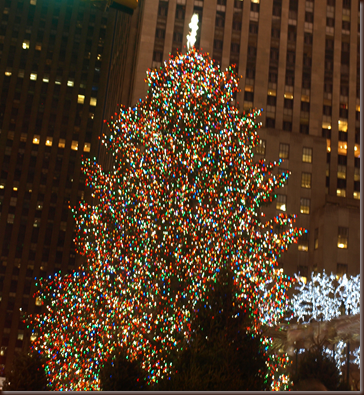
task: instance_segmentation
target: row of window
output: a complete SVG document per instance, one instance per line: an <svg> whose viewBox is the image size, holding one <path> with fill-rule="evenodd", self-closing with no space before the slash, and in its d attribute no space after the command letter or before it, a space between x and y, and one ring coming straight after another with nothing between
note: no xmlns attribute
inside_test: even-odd
<svg viewBox="0 0 364 395"><path fill-rule="evenodd" d="M287 196L282 194L277 194L276 205L276 209L277 209L281 211L287 211ZM310 214L310 199L306 198L301 198L300 201L300 213L303 214Z"/></svg>
<svg viewBox="0 0 364 395"><path fill-rule="evenodd" d="M303 147L302 154L302 162L308 163L312 163L313 153L313 149L308 147ZM278 153L279 158L284 159L289 159L289 155L290 145L285 143L280 143L279 148L279 155ZM256 154L263 155L265 155L266 151L266 140L260 139L259 143L256 147Z"/></svg>
<svg viewBox="0 0 364 395"><path fill-rule="evenodd" d="M349 228L340 226L339 228L338 226L337 241L337 247L341 249L347 249L348 247L348 240ZM298 250L301 251L306 251L306 253L309 249L309 233L307 232L300 237L298 241ZM319 246L319 234L318 229L317 227L314 231L314 250L317 250Z"/></svg>

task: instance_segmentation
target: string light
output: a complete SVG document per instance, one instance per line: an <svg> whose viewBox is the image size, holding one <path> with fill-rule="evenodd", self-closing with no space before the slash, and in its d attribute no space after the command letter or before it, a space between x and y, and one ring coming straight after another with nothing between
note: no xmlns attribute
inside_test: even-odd
<svg viewBox="0 0 364 395"><path fill-rule="evenodd" d="M82 169L96 202L92 205L82 201L77 208L72 209L76 224L76 243L78 252L84 256L84 263L72 274L39 280L37 297L41 298L46 308L45 313L28 316L27 323L36 336L32 346L48 359L46 371L55 390L100 390L99 369L117 345L125 345L130 359L141 358L150 384L174 371L169 357L171 351L180 349L184 338L189 338L191 317L195 314L196 302L204 300L207 289L223 266L234 273L234 282L241 291L236 300L248 308L253 320L253 330L257 332L262 325L275 325L289 307L287 291L294 281L277 269L277 258L306 231L294 228L295 216L283 214L262 223L260 209L274 200L274 191L285 184L289 174L274 175L274 171L282 162L254 161L253 149L259 142L257 117L261 114L259 109L240 115L232 103L233 95L238 89L238 79L232 66L223 72L208 56L193 48L185 54L173 57L159 70L147 71L148 95L133 108L122 108L108 123L110 133L101 137L113 165L111 171L105 171L95 159L83 159ZM278 389L288 381L281 368L289 363L288 356L269 356L270 373L274 379L272 389ZM263 339L267 352L271 339Z"/></svg>

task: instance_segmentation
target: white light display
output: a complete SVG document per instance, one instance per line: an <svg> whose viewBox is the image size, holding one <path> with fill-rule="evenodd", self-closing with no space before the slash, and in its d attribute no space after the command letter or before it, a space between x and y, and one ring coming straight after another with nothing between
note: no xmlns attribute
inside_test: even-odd
<svg viewBox="0 0 364 395"><path fill-rule="evenodd" d="M306 324L312 321L328 321L343 314L348 315L355 315L360 313L360 275L349 277L345 275L337 279L332 273L329 277L324 271L323 274L316 274L312 273L310 282L306 284L296 275L297 280L299 284L297 294L293 295L292 302L293 316L297 318L297 321ZM341 373L341 368L346 362L345 351L347 343L343 341L339 341L335 346L335 352L331 349L324 349L327 354L334 357L338 367ZM353 362L360 367L360 346L351 353L355 358Z"/></svg>

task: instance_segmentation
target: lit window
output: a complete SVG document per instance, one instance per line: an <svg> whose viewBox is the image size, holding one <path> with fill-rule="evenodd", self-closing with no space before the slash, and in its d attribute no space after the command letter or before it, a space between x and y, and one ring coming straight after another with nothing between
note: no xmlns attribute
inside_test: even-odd
<svg viewBox="0 0 364 395"><path fill-rule="evenodd" d="M360 158L360 146L359 144L355 144L354 149L354 155L356 158Z"/></svg>
<svg viewBox="0 0 364 395"><path fill-rule="evenodd" d="M36 206L36 210L42 210L43 206L43 202L39 201L38 201Z"/></svg>
<svg viewBox="0 0 364 395"><path fill-rule="evenodd" d="M298 243L298 250L301 251L307 252L309 249L309 242L308 233L304 233L300 238L299 236Z"/></svg>
<svg viewBox="0 0 364 395"><path fill-rule="evenodd" d="M338 227L338 238L337 247L343 249L347 249L348 241L348 228L346 227Z"/></svg>
<svg viewBox="0 0 364 395"><path fill-rule="evenodd" d="M41 51L42 47L43 46L39 43L36 43L35 48L36 50Z"/></svg>
<svg viewBox="0 0 364 395"><path fill-rule="evenodd" d="M94 119L94 113L89 112L91 113L89 113L89 118L92 119Z"/></svg>
<svg viewBox="0 0 364 395"><path fill-rule="evenodd" d="M92 97L90 99L90 105L92 106L96 106L97 102L97 99Z"/></svg>
<svg viewBox="0 0 364 395"><path fill-rule="evenodd" d="M18 189L18 187L14 186L13 189L15 191L19 190Z"/></svg>
<svg viewBox="0 0 364 395"><path fill-rule="evenodd" d="M311 188L311 177L312 179L311 173L308 173L302 172L301 179L301 187L306 188Z"/></svg>
<svg viewBox="0 0 364 395"><path fill-rule="evenodd" d="M314 248L315 250L318 249L318 240L319 234L318 229L317 227L314 231Z"/></svg>
<svg viewBox="0 0 364 395"><path fill-rule="evenodd" d="M338 127L339 131L347 132L348 124L346 120L341 120L343 119L339 120L338 121Z"/></svg>
<svg viewBox="0 0 364 395"><path fill-rule="evenodd" d="M40 218L35 218L33 223L33 227L39 227L40 225Z"/></svg>
<svg viewBox="0 0 364 395"><path fill-rule="evenodd" d="M301 198L300 201L300 213L303 214L309 214L310 212L310 199L305 198Z"/></svg>
<svg viewBox="0 0 364 395"><path fill-rule="evenodd" d="M286 159L290 158L289 157L289 144L280 143L279 148L279 158Z"/></svg>
<svg viewBox="0 0 364 395"><path fill-rule="evenodd" d="M271 96L276 96L276 90L271 89L269 90L268 91L268 95Z"/></svg>
<svg viewBox="0 0 364 395"><path fill-rule="evenodd" d="M289 92L285 92L284 94L284 98L293 100L293 94Z"/></svg>
<svg viewBox="0 0 364 395"><path fill-rule="evenodd" d="M344 165L338 165L337 177L340 179L346 179L346 166Z"/></svg>
<svg viewBox="0 0 364 395"><path fill-rule="evenodd" d="M347 143L342 141L339 141L338 144L338 154L341 155L347 155Z"/></svg>
<svg viewBox="0 0 364 395"><path fill-rule="evenodd" d="M65 148L65 139L60 139L59 142L58 147L61 148Z"/></svg>
<svg viewBox="0 0 364 395"><path fill-rule="evenodd" d="M97 60L101 61L102 59L102 55L101 54L97 54Z"/></svg>
<svg viewBox="0 0 364 395"><path fill-rule="evenodd" d="M30 79L35 81L36 79L37 81L37 74L35 73L31 73L30 75Z"/></svg>
<svg viewBox="0 0 364 395"><path fill-rule="evenodd" d="M84 146L84 152L90 152L91 144L89 143L85 143Z"/></svg>
<svg viewBox="0 0 364 395"><path fill-rule="evenodd" d="M44 75L43 80L43 82L49 83L49 76L48 75Z"/></svg>
<svg viewBox="0 0 364 395"><path fill-rule="evenodd" d="M337 266L337 271L336 278L338 279L343 276L343 275L348 273L348 265L346 264L342 264L338 263Z"/></svg>
<svg viewBox="0 0 364 395"><path fill-rule="evenodd" d="M33 140L33 144L39 144L40 142L40 136L38 135L34 135Z"/></svg>
<svg viewBox="0 0 364 395"><path fill-rule="evenodd" d="M276 205L276 209L283 211L286 211L287 197L286 195L282 195L278 194L277 196Z"/></svg>
<svg viewBox="0 0 364 395"><path fill-rule="evenodd" d="M302 161L306 163L312 163L312 148L310 148L304 147L303 150L302 157Z"/></svg>
<svg viewBox="0 0 364 395"><path fill-rule="evenodd" d="M74 150L78 150L78 141L72 141L71 145L71 149Z"/></svg>
<svg viewBox="0 0 364 395"><path fill-rule="evenodd" d="M36 0L30 0L30 4L32 5L36 5Z"/></svg>
<svg viewBox="0 0 364 395"><path fill-rule="evenodd" d="M14 222L15 215L13 214L8 214L7 223L11 224L15 223Z"/></svg>
<svg viewBox="0 0 364 395"><path fill-rule="evenodd" d="M25 49L29 49L29 44L30 44L29 40L24 40L24 42L22 44L22 48Z"/></svg>
<svg viewBox="0 0 364 395"><path fill-rule="evenodd" d="M74 81L70 80L67 81L67 86L72 87L74 86Z"/></svg>
<svg viewBox="0 0 364 395"><path fill-rule="evenodd" d="M5 188L5 184L0 184L0 189L4 189Z"/></svg>
<svg viewBox="0 0 364 395"><path fill-rule="evenodd" d="M257 146L256 147L256 154L263 155L265 155L266 141L261 139L260 140Z"/></svg>
<svg viewBox="0 0 364 395"><path fill-rule="evenodd" d="M11 76L12 74L12 72L10 71L5 71L5 76Z"/></svg>
<svg viewBox="0 0 364 395"><path fill-rule="evenodd" d="M356 199L360 199L360 192L356 191L354 191L353 194L353 198Z"/></svg>
<svg viewBox="0 0 364 395"><path fill-rule="evenodd" d="M37 306L41 306L42 305L42 301L40 297L37 297L35 301L35 305Z"/></svg>
<svg viewBox="0 0 364 395"><path fill-rule="evenodd" d="M355 167L354 170L354 181L360 181L360 168Z"/></svg>
<svg viewBox="0 0 364 395"><path fill-rule="evenodd" d="M60 85L61 85L61 77L56 77L55 82L55 84Z"/></svg>
<svg viewBox="0 0 364 395"><path fill-rule="evenodd" d="M337 196L342 197L346 197L346 190L344 189L337 189Z"/></svg>
<svg viewBox="0 0 364 395"><path fill-rule="evenodd" d="M32 334L30 337L30 339L32 342L36 340L37 337L36 334Z"/></svg>
<svg viewBox="0 0 364 395"><path fill-rule="evenodd" d="M85 99L85 96L84 95L80 95L79 93L78 98L78 102L79 104L83 104Z"/></svg>
<svg viewBox="0 0 364 395"><path fill-rule="evenodd" d="M17 338L19 340L23 340L24 337L23 333L18 333Z"/></svg>
<svg viewBox="0 0 364 395"><path fill-rule="evenodd" d="M27 134L25 133L21 133L20 137L20 141L22 142L26 142L27 138Z"/></svg>
<svg viewBox="0 0 364 395"><path fill-rule="evenodd" d="M299 280L306 284L307 283L308 273L308 266L300 265L299 265L297 269L297 273L298 277Z"/></svg>
<svg viewBox="0 0 364 395"><path fill-rule="evenodd" d="M331 123L329 122L322 122L322 127L323 129L327 129L331 130Z"/></svg>
<svg viewBox="0 0 364 395"><path fill-rule="evenodd" d="M46 146L52 146L53 138L51 137L47 137L46 141L45 145L46 143Z"/></svg>
<svg viewBox="0 0 364 395"><path fill-rule="evenodd" d="M327 152L331 152L331 140L330 139L326 139L327 145Z"/></svg>

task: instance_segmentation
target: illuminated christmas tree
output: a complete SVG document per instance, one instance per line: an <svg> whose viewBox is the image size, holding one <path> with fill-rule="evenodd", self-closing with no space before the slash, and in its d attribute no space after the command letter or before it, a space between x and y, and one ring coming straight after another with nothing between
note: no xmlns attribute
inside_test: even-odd
<svg viewBox="0 0 364 395"><path fill-rule="evenodd" d="M92 205L81 201L79 208L73 210L77 226L76 241L79 253L85 256L85 264L73 274L40 281L39 294L46 306L45 314L28 318L36 337L33 347L48 358L47 372L56 390L99 390L98 373L101 365L117 346L124 345L130 357L142 359L151 384L173 369L169 357L170 351L178 349L182 340L189 337L190 321L197 302L203 300L209 283L223 267L234 273L234 281L241 293L239 297L249 308L254 321L254 330L276 323L288 307L287 289L292 281L277 269L277 259L305 230L292 227L296 216L283 214L271 220L262 220L261 207L271 203L276 189L283 186L288 177L288 173L276 174L275 170L282 162L254 161L253 149L259 143L257 118L261 111L240 114L232 103L234 93L238 90L238 79L232 67L223 72L208 56L192 48L186 54L173 57L160 69L147 71L148 95L133 108L122 108L109 123L110 133L102 138L113 165L111 172L105 170L95 160L83 160L83 170L96 202ZM271 366L272 376L281 362L276 360Z"/></svg>

